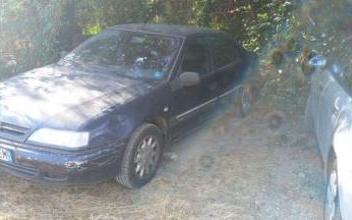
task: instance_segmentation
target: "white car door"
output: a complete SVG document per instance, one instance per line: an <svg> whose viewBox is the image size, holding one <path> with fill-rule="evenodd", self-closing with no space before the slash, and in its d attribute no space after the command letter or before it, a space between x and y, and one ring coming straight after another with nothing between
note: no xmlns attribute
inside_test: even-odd
<svg viewBox="0 0 352 220"><path fill-rule="evenodd" d="M338 175L338 185L339 201L342 219L352 219L352 209L350 208L352 203L352 188L351 184L352 180L352 161L351 163L352 151L351 147L352 139L352 104L350 82L351 78L344 75L339 75L341 76L335 77L336 81L335 86L333 87L335 95L339 98L335 101L337 108L340 112L338 118L335 131L334 131L333 144L336 156L337 161Z"/></svg>
<svg viewBox="0 0 352 220"><path fill-rule="evenodd" d="M337 80L332 74L332 72L328 70L325 70L319 73L319 78L317 86L318 86L319 96L317 108L318 119L317 134L318 142L321 153L325 161L327 160L332 145L333 139L333 135L335 131L339 115L342 109L343 101L346 94L344 90L340 85Z"/></svg>
<svg viewBox="0 0 352 220"><path fill-rule="evenodd" d="M317 137L318 126L319 118L317 112L319 104L319 100L321 97L321 91L322 93L321 86L321 78L320 73L321 72L317 71L313 73L311 80L311 88L308 102L307 103L306 115L310 121L308 122L313 124L308 124L309 128L313 129L315 132Z"/></svg>

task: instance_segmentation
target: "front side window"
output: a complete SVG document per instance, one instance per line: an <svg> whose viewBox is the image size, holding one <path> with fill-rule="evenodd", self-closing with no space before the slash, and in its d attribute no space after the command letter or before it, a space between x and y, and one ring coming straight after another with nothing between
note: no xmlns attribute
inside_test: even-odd
<svg viewBox="0 0 352 220"><path fill-rule="evenodd" d="M219 69L228 65L234 62L238 59L239 59L239 54L237 50L233 41L229 39L221 37L211 37L213 38L209 39L213 49L213 56L215 69Z"/></svg>
<svg viewBox="0 0 352 220"><path fill-rule="evenodd" d="M196 72L202 75L208 73L208 69L209 63L207 46L205 41L201 39L194 39L187 44L185 48L184 53L182 65L182 72Z"/></svg>
<svg viewBox="0 0 352 220"><path fill-rule="evenodd" d="M84 43L63 59L67 63L75 64L87 67L98 67L108 69L119 75L123 75L134 78L146 78L159 80L165 78L169 73L173 65L182 42L182 39L157 35L122 31L110 31L93 38Z"/></svg>

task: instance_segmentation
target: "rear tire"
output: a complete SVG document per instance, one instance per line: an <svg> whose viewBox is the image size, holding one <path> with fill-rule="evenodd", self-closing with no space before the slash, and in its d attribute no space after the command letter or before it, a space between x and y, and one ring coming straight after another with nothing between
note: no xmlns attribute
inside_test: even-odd
<svg viewBox="0 0 352 220"><path fill-rule="evenodd" d="M257 95L257 91L256 87L248 85L240 88L239 94L240 96L240 116L243 118L247 116L251 111L255 100Z"/></svg>
<svg viewBox="0 0 352 220"><path fill-rule="evenodd" d="M338 186L338 177L337 162L336 157L334 153L331 153L328 164L327 171L327 175L326 194L324 208L324 220L340 220L342 219L340 209L338 191L339 193Z"/></svg>
<svg viewBox="0 0 352 220"><path fill-rule="evenodd" d="M156 126L152 124L144 124L137 129L132 135L126 147L118 174L115 179L120 184L126 187L131 189L140 188L150 182L155 175L160 162L162 151L164 145L163 136L161 130Z"/></svg>

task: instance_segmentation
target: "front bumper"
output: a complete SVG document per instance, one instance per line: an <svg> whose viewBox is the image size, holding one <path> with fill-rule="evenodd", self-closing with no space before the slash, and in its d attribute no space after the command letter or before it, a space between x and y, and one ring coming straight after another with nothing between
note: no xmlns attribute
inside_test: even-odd
<svg viewBox="0 0 352 220"><path fill-rule="evenodd" d="M119 169L121 159L124 150L125 142L113 143L100 147L77 151L70 151L56 150L48 148L44 149L29 145L4 140L0 140L0 147L9 150L12 155L12 162L0 162L0 167L14 175L27 179L40 182L51 182L71 184L75 184L96 182L116 176Z"/></svg>

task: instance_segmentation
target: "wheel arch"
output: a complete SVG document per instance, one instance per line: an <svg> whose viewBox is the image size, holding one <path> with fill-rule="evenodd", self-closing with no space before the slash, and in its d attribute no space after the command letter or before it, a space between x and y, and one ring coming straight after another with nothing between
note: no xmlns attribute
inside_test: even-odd
<svg viewBox="0 0 352 220"><path fill-rule="evenodd" d="M156 116L158 117L154 117L147 121L147 123L149 123L153 124L159 128L161 130L164 137L167 137L168 133L168 129L169 127L167 121L164 117L160 116Z"/></svg>
<svg viewBox="0 0 352 220"><path fill-rule="evenodd" d="M328 153L325 157L322 158L324 165L324 179L326 182L328 177L329 167L330 163L334 160L332 159L336 159L336 155L335 150L333 145L332 144Z"/></svg>
<svg viewBox="0 0 352 220"><path fill-rule="evenodd" d="M350 208L351 201L351 193L350 195L351 189L352 189L348 183L349 183L350 176L348 174L346 177L346 166L344 163L346 162L344 156L347 156L345 155L340 155L343 153L337 151L333 145L330 150L328 158L326 164L326 180L328 180L329 171L329 167L335 160L336 164L337 173L338 189L338 200L340 212L342 219L351 219L352 215L352 212Z"/></svg>

